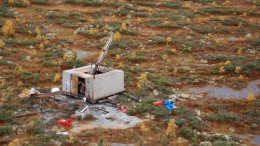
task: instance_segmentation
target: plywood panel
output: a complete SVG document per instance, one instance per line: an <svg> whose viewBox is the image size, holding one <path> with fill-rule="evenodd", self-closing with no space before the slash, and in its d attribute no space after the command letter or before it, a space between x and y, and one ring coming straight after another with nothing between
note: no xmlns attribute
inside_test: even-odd
<svg viewBox="0 0 260 146"><path fill-rule="evenodd" d="M71 79L71 90L72 94L78 95L78 77L77 76L73 76L72 74Z"/></svg>

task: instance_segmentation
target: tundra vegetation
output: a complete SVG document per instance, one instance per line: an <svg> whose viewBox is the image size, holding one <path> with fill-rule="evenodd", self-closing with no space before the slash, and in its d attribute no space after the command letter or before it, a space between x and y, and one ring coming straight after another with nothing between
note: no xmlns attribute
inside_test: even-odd
<svg viewBox="0 0 260 146"><path fill-rule="evenodd" d="M139 145L203 145L205 141L217 146L224 145L246 144L251 145L250 141L238 138L236 134L243 133L260 134L260 97L255 93L251 92L243 99L224 99L206 98L195 100L176 100L177 109L172 111L167 110L163 106L159 107L153 105L153 101L167 99L179 92L191 87L200 87L211 84L220 86L224 85L237 89L243 89L250 81L260 79L260 61L259 57L260 47L260 0L217 0L151 0L147 1L135 0L63 0L59 1L47 0L2 0L0 4L0 121L0 144L19 145L36 145L40 143L43 132L41 125L40 115L32 115L26 118L16 116L18 112L26 112L33 105L40 103L38 99L32 97L23 99L18 97L18 94L33 86L43 92L60 85L61 74L64 69L83 66L96 61L97 55L80 60L76 58L76 50L86 50L96 52L100 52L110 32L114 32L113 42L102 65L117 68L124 70L127 93L139 98L140 102L136 103L120 94L120 104L124 104L129 106L128 114L149 120L132 128L123 130L115 129L111 130L99 128L86 130L76 135L64 136L56 134L57 126L56 121L45 125L45 137L44 141L46 145L81 145L85 141L99 145L103 145L110 142L127 143L133 143ZM46 101L45 106L54 106L51 102ZM223 133L213 135L209 133Z"/></svg>

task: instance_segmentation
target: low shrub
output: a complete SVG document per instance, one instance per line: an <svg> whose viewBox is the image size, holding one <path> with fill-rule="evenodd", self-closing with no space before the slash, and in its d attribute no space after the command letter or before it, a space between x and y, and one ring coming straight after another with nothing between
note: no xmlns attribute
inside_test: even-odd
<svg viewBox="0 0 260 146"><path fill-rule="evenodd" d="M62 64L67 66L71 68L74 67L80 67L86 65L86 63L80 60L78 60L75 56L72 60L68 61L64 61Z"/></svg>
<svg viewBox="0 0 260 146"><path fill-rule="evenodd" d="M49 0L31 0L31 3L34 4L39 4L40 5L45 4L49 4Z"/></svg>
<svg viewBox="0 0 260 146"><path fill-rule="evenodd" d="M41 74L35 73L23 72L20 74L20 78L26 80L37 81L39 79L40 75Z"/></svg>
<svg viewBox="0 0 260 146"><path fill-rule="evenodd" d="M13 9L4 7L2 6L0 6L0 16L7 17L14 17L15 16L14 12L15 12Z"/></svg>
<svg viewBox="0 0 260 146"><path fill-rule="evenodd" d="M240 121L241 119L238 115L232 112L229 112L225 110L221 110L216 113L211 112L208 118L213 121L223 122L226 121Z"/></svg>
<svg viewBox="0 0 260 146"><path fill-rule="evenodd" d="M3 126L1 127L0 128L0 136L8 135L12 133L12 127L10 126Z"/></svg>
<svg viewBox="0 0 260 146"><path fill-rule="evenodd" d="M223 141L218 140L217 142L216 140L213 144L213 146L235 146L235 143L227 141Z"/></svg>
<svg viewBox="0 0 260 146"><path fill-rule="evenodd" d="M1 110L0 113L0 122L6 122L11 121L13 117L12 118L12 113L4 110Z"/></svg>
<svg viewBox="0 0 260 146"><path fill-rule="evenodd" d="M190 128L186 126L184 126L180 128L180 135L181 135L185 138L189 140L195 140L197 137L197 135L195 131L194 131Z"/></svg>
<svg viewBox="0 0 260 146"><path fill-rule="evenodd" d="M22 7L23 8L28 6L28 3L24 2L26 1L20 0L14 0L13 2L9 2L9 0L4 0L3 3L3 4L17 7Z"/></svg>

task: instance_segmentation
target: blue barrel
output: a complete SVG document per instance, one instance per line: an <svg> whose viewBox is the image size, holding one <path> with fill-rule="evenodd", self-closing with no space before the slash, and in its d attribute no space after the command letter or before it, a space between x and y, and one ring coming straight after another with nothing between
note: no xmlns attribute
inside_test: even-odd
<svg viewBox="0 0 260 146"><path fill-rule="evenodd" d="M166 100L164 102L165 109L166 108L170 110L176 108L174 101L170 99Z"/></svg>

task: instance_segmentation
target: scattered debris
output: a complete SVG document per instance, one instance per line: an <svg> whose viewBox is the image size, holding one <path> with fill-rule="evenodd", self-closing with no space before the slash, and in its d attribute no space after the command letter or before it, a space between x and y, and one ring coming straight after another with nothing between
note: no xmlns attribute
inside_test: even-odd
<svg viewBox="0 0 260 146"><path fill-rule="evenodd" d="M51 93L59 92L60 90L60 89L56 87L57 88L53 88L51 89Z"/></svg>
<svg viewBox="0 0 260 146"><path fill-rule="evenodd" d="M125 113L128 111L128 107L129 106L123 105L119 107L119 110Z"/></svg>
<svg viewBox="0 0 260 146"><path fill-rule="evenodd" d="M158 101L153 102L153 105L158 106L162 106L163 105L163 101L162 100L158 100Z"/></svg>
<svg viewBox="0 0 260 146"><path fill-rule="evenodd" d="M71 119L64 119L60 118L58 121L58 125L61 127L66 128L72 128L72 126L73 120Z"/></svg>
<svg viewBox="0 0 260 146"><path fill-rule="evenodd" d="M69 132L58 132L55 134L60 135L64 135L65 136L69 135Z"/></svg>
<svg viewBox="0 0 260 146"><path fill-rule="evenodd" d="M170 99L164 101L164 106L168 109L170 110L176 108L174 101Z"/></svg>
<svg viewBox="0 0 260 146"><path fill-rule="evenodd" d="M90 114L89 107L90 106L86 106L83 108L81 108L76 111L75 110L75 115L77 119L83 120L84 119Z"/></svg>
<svg viewBox="0 0 260 146"><path fill-rule="evenodd" d="M36 94L37 95L42 94L34 88L29 89L31 90L25 89L23 90L21 94L18 95L18 97L22 98L26 98L31 96L32 95Z"/></svg>

